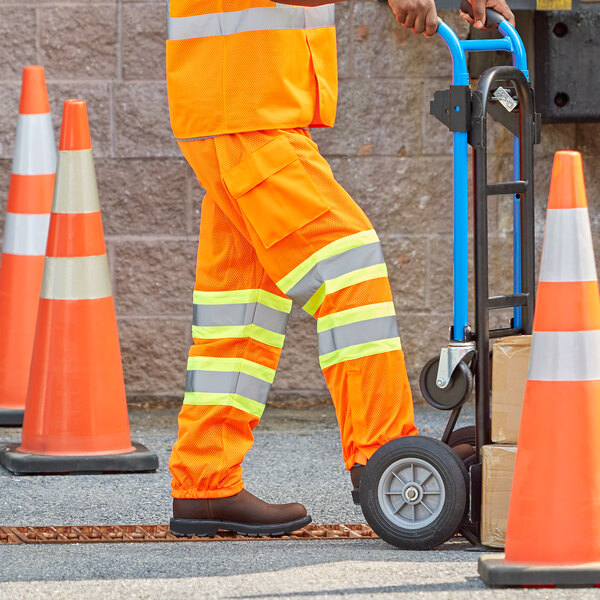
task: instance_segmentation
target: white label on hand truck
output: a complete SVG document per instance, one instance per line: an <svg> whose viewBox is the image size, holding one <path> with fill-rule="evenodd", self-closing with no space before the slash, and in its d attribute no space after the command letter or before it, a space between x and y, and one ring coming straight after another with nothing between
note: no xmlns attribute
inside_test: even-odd
<svg viewBox="0 0 600 600"><path fill-rule="evenodd" d="M492 96L493 100L500 102L505 109L510 113L518 104L516 100L514 100L507 90L500 86L495 91Z"/></svg>

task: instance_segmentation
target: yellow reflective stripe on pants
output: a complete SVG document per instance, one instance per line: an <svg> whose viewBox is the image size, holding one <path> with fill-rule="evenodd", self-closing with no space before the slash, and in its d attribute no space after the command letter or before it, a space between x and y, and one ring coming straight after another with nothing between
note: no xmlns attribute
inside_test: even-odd
<svg viewBox="0 0 600 600"><path fill-rule="evenodd" d="M292 306L292 300L287 298L282 297L267 291L259 289L247 289L243 290L221 291L203 291L195 290L193 294L193 300L194 304L216 305L231 304L242 304L258 302L266 306L280 311L290 313Z"/></svg>
<svg viewBox="0 0 600 600"><path fill-rule="evenodd" d="M348 347L325 354L320 356L319 360L321 368L324 369L333 365L350 360L402 349L400 337L375 341Z"/></svg>
<svg viewBox="0 0 600 600"><path fill-rule="evenodd" d="M317 323L317 333L339 326L375 318L389 316L395 316L395 308L393 302L384 302L366 305L344 310L318 318Z"/></svg>
<svg viewBox="0 0 600 600"><path fill-rule="evenodd" d="M184 398L183 404L188 405L206 405L229 406L239 409L259 418L261 417L265 409L265 405L240 395L236 394L220 394L196 392L186 392Z"/></svg>
<svg viewBox="0 0 600 600"><path fill-rule="evenodd" d="M219 357L191 356L188 359L187 367L188 371L193 370L201 371L238 372L258 378L269 383L273 382L276 372L275 370L243 358L233 357L234 358Z"/></svg>
<svg viewBox="0 0 600 600"><path fill-rule="evenodd" d="M326 295L356 284L382 277L388 277L388 272L385 263L371 266L348 273L334 279L325 281L310 299L302 308L309 314L314 315L322 303Z"/></svg>
<svg viewBox="0 0 600 600"><path fill-rule="evenodd" d="M246 338L250 338L255 340L277 348L282 348L284 342L285 336L268 330L253 324L242 326L213 326L209 327L201 326L192 326L192 333L194 339L200 339Z"/></svg>
<svg viewBox="0 0 600 600"><path fill-rule="evenodd" d="M379 238L373 229L353 234L334 241L317 251L277 282L277 287L286 293L290 290L298 283L320 262L327 259L352 249L375 242L379 242Z"/></svg>

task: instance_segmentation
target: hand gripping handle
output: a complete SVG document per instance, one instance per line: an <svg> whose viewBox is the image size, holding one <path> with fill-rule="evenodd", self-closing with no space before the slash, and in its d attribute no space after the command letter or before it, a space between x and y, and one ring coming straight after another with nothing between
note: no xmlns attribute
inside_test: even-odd
<svg viewBox="0 0 600 600"><path fill-rule="evenodd" d="M486 8L486 19L485 26L496 29L502 22L506 20L500 13L490 8ZM472 18L474 18L474 14L473 9L471 3L467 0L462 0L460 6L460 10L468 14Z"/></svg>

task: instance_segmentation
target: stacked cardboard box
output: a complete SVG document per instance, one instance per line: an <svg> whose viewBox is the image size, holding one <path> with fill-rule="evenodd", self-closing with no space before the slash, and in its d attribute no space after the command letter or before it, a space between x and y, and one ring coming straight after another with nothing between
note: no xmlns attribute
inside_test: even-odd
<svg viewBox="0 0 600 600"><path fill-rule="evenodd" d="M492 444L482 448L482 460L483 472L481 542L485 545L498 548L504 547L504 543L510 496L523 399L527 375L531 342L531 336L515 336L496 340L493 347L492 362L491 429Z"/></svg>

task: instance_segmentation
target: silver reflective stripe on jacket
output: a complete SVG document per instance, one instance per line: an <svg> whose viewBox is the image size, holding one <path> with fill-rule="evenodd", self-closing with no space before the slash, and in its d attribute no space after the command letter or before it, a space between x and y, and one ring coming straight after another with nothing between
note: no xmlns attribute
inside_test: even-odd
<svg viewBox="0 0 600 600"><path fill-rule="evenodd" d="M271 7L252 8L240 11L216 13L184 17L170 17L169 1L167 4L167 40L180 40L218 36L231 35L244 32L273 30L310 29L335 26L335 14L333 5L326 5L314 7L301 7L282 5Z"/></svg>

